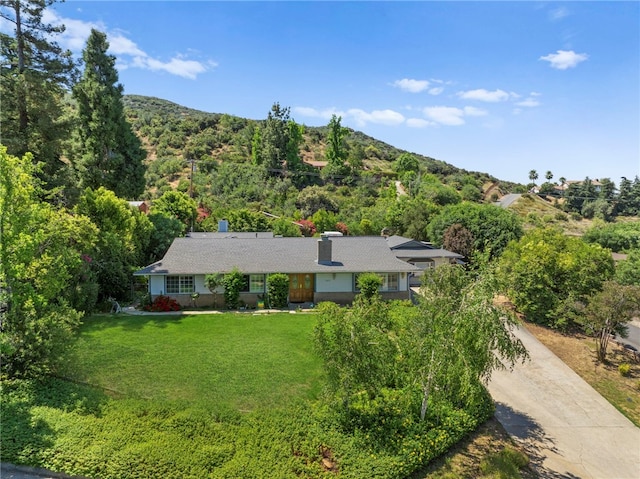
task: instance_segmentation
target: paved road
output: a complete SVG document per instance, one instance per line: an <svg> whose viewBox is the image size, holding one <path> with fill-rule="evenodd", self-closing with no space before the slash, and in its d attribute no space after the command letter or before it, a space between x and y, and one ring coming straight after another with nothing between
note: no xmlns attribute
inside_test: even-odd
<svg viewBox="0 0 640 479"><path fill-rule="evenodd" d="M640 430L617 410L525 329L521 328L515 332L525 345L532 360L516 367L513 372L505 371L495 371L488 388L497 404L496 416L506 429L527 451L534 467L543 478L564 479L640 479Z"/></svg>
<svg viewBox="0 0 640 479"><path fill-rule="evenodd" d="M635 348L640 353L640 320L633 320L628 323L628 334L626 338L616 337L616 340L621 343L629 345Z"/></svg>
<svg viewBox="0 0 640 479"><path fill-rule="evenodd" d="M512 204L515 201L521 197L521 194L508 194L501 198L501 200L497 204L503 208L506 208Z"/></svg>
<svg viewBox="0 0 640 479"><path fill-rule="evenodd" d="M67 475L55 473L41 469L32 468L24 466L17 466L6 463L0 463L0 479L74 479ZM82 478L74 478L78 479Z"/></svg>

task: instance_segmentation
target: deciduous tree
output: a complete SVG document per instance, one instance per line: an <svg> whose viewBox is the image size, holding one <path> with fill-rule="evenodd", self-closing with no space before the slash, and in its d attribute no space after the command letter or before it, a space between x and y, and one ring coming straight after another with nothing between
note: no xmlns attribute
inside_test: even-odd
<svg viewBox="0 0 640 479"><path fill-rule="evenodd" d="M598 360L602 362L606 361L607 350L610 339L615 334L626 337L628 330L626 325L640 309L640 286L622 285L613 281L608 281L603 284L602 289L589 298L588 302L580 321L587 333L596 336L596 351Z"/></svg>
<svg viewBox="0 0 640 479"><path fill-rule="evenodd" d="M417 310L412 314L407 314L398 341L408 381L419 388L422 395L420 418L424 420L433 393L455 403L474 404L482 394L483 384L489 380L493 371L503 367L503 362L510 366L527 357L526 350L521 342L513 334L515 319L494 304L496 285L491 273L487 271L476 277L466 272L460 266L446 265L426 272L421 285Z"/></svg>
<svg viewBox="0 0 640 479"><path fill-rule="evenodd" d="M152 208L152 213L159 213L178 220L183 224L182 232L184 234L193 223L197 212L197 205L195 201L186 194L178 191L166 191L161 197L154 201Z"/></svg>
<svg viewBox="0 0 640 479"><path fill-rule="evenodd" d="M129 297L132 273L135 268L143 265L153 231L153 226L147 216L132 207L125 201L106 188L101 187L96 190L88 188L82 193L75 208L76 212L87 216L99 227L99 233L95 249L93 253L93 260L97 273L100 286L100 298L104 300L110 297L122 300Z"/></svg>
<svg viewBox="0 0 640 479"><path fill-rule="evenodd" d="M98 230L86 216L73 215L64 209L58 209L39 200L40 186L30 153L20 158L6 154L5 146L0 146L0 315L0 360L2 374L10 377L39 375L51 372L62 357L82 314L72 306L91 310L91 257L87 254L92 251Z"/></svg>
<svg viewBox="0 0 640 479"><path fill-rule="evenodd" d="M560 326L566 323L566 306L585 299L594 292L600 289L603 282L612 277L614 270L613 260L609 251L597 245L587 244L579 238L566 236L559 229L542 228L529 231L517 242L510 243L500 259L500 272L507 294L520 312L524 313L530 321L549 325Z"/></svg>
<svg viewBox="0 0 640 479"><path fill-rule="evenodd" d="M448 250L462 255L467 258L471 257L473 250L473 244L474 242L473 235L470 231L460 224L456 223L446 229L443 236L443 247Z"/></svg>
<svg viewBox="0 0 640 479"><path fill-rule="evenodd" d="M458 204L446 206L430 223L427 229L428 238L437 245L442 245L445 231L453 224L460 224L472 233L474 240L474 249L478 251L489 251L492 257L498 257L510 241L519 239L523 233L521 221L517 216L508 210L493 205L464 202Z"/></svg>
<svg viewBox="0 0 640 479"><path fill-rule="evenodd" d="M339 184L344 178L350 174L349 167L346 163L348 156L348 149L345 141L345 137L350 131L346 128L341 126L341 117L334 114L331 119L328 125L327 146L325 153L325 157L327 161L327 165L323 168L322 173L323 177Z"/></svg>

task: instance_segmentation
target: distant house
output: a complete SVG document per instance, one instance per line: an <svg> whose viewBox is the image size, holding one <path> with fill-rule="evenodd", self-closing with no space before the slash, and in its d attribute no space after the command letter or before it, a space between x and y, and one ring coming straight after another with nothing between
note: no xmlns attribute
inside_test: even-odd
<svg viewBox="0 0 640 479"><path fill-rule="evenodd" d="M556 190L557 190L563 193L573 184L580 185L584 184L584 180L568 180L560 185L556 186ZM602 189L603 184L597 179L592 179L594 180L590 180L595 192L599 193Z"/></svg>
<svg viewBox="0 0 640 479"><path fill-rule="evenodd" d="M199 293L198 304L202 306L213 304L214 296L206 287L204 282L206 274L227 273L236 268L245 275L244 287L240 299L249 306L254 306L265 293L269 274L282 273L289 275L289 303L301 303L331 301L341 304L351 303L358 292L356 279L360 273L374 272L382 276L381 296L386 299L410 299L409 275L420 271L419 267L398 259L389 246L386 238L380 236L362 237L337 236L314 238L273 237L270 233L240 233L224 232L220 233L193 234L189 237L175 239L163 259L133 274L149 277L149 292L153 298L159 295L171 296L183 305L190 305L192 293Z"/></svg>
<svg viewBox="0 0 640 479"><path fill-rule="evenodd" d="M143 213L146 214L150 213L149 212L149 207L146 203L145 201L128 201L128 204L132 207L137 209Z"/></svg>
<svg viewBox="0 0 640 479"><path fill-rule="evenodd" d="M454 264L461 263L464 257L463 255L440 248L436 248L432 244L395 235L387 238L387 242L391 250L397 258L418 267L419 271L413 273L411 279L411 285L419 284L419 282L424 270L431 269L444 264Z"/></svg>

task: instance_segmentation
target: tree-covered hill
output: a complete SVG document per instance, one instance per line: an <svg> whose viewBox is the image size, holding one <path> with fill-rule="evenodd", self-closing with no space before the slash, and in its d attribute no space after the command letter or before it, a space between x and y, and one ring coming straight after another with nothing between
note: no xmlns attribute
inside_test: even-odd
<svg viewBox="0 0 640 479"><path fill-rule="evenodd" d="M148 162L151 172L147 186L151 191L155 190L157 180L164 177L169 183L188 176L190 166L185 160L196 160L206 171L214 163L230 162L237 163L250 163L252 159L252 142L256 129L264 125L266 120L255 120L219 113L209 113L185 107L163 99L136 95L125 95L123 99L128 120L148 151ZM345 143L350 154L363 170L390 177L397 176L392 163L400 156L408 152L366 135L361 132L348 128ZM310 127L304 126L299 150L301 159L309 165L323 165L326 159L328 127ZM458 175L470 175L482 183L499 181L488 173L470 172L447 163L427 156L411 153L417 160L422 171L436 175L443 183ZM500 182L506 190L514 186L510 182ZM163 166L152 164L159 159ZM155 175L156 170L160 178Z"/></svg>

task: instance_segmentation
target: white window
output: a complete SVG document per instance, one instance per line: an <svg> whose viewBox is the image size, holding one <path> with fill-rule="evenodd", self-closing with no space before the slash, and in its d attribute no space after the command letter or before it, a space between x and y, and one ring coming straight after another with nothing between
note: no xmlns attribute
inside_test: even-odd
<svg viewBox="0 0 640 479"><path fill-rule="evenodd" d="M186 294L195 292L194 281L194 276L179 275L181 276L176 275L174 276L166 276L165 285L165 290L167 294Z"/></svg>
<svg viewBox="0 0 640 479"><path fill-rule="evenodd" d="M253 274L249 276L249 292L254 293L263 293L265 290L265 276L260 274Z"/></svg>
<svg viewBox="0 0 640 479"><path fill-rule="evenodd" d="M398 291L398 273L382 273L380 275L383 281L381 286L380 291Z"/></svg>
<svg viewBox="0 0 640 479"><path fill-rule="evenodd" d="M398 273L376 273L382 280L382 284L379 289L380 292L398 291ZM354 291L359 293L360 289L358 286L358 278L359 274L354 274Z"/></svg>

